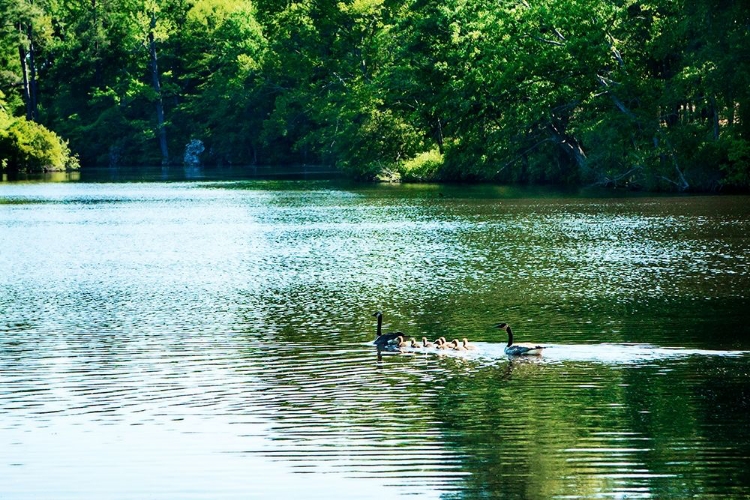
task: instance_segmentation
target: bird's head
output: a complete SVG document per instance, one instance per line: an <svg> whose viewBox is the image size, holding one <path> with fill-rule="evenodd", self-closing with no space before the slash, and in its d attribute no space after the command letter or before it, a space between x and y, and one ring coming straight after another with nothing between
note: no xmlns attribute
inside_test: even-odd
<svg viewBox="0 0 750 500"><path fill-rule="evenodd" d="M502 323L498 323L493 327L500 329L506 329L508 326L508 324L503 322Z"/></svg>
<svg viewBox="0 0 750 500"><path fill-rule="evenodd" d="M373 317L382 317L382 312L378 311L377 311L372 314Z"/></svg>

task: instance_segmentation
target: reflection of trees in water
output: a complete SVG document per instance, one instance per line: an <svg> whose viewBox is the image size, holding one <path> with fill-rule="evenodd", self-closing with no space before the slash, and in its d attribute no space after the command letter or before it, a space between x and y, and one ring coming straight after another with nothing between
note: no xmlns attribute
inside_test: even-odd
<svg viewBox="0 0 750 500"><path fill-rule="evenodd" d="M373 341L376 323L369 309L360 315L359 305L339 304L340 309L352 309L352 324L330 323L325 313L297 300L308 292L276 299L280 313L257 318L271 325L259 340L247 331L248 356L256 359L263 388L255 402L261 406L279 440L271 456L281 461L295 455L296 463L340 471L349 475L379 475L391 477L399 484L460 488L452 497L548 498L557 495L644 494L662 495L693 494L710 487L710 477L695 472L694 463L705 465L706 442L720 441L724 447L715 453L727 459L722 466L730 475L746 463L733 457L738 448L721 431L726 422L707 429L709 401L732 401L730 391L721 389L720 374L709 371L705 380L692 374L696 359L668 360L653 365L613 366L584 362L540 363L534 360L501 360L489 366L458 358L438 355L390 356L378 364ZM402 321L406 314L401 307L385 317L384 330L404 329L416 338L437 336L435 332L456 332L448 320L422 312L421 320ZM425 300L424 310L440 307L438 301ZM255 341L279 340L256 350ZM738 415L733 430L747 419ZM677 488L674 476L686 477Z"/></svg>
<svg viewBox="0 0 750 500"><path fill-rule="evenodd" d="M712 405L696 404L696 397L706 399L716 381L708 379L697 387L683 382L694 373L694 361L682 363L672 374L672 368L659 366L614 368L582 363L543 364L525 360L517 360L450 378L437 400L437 417L445 422L445 444L461 452L466 479L459 498L549 498L559 495L599 496L612 494L651 495L661 498L685 498L711 489L711 474L705 474L707 452L723 462L732 479L718 479L712 487L721 492L725 484L740 481L739 475L747 460L737 460L739 448L725 433L726 420L715 428L708 427L701 413ZM706 446L707 442L721 443L716 450ZM744 427L740 417L730 427ZM727 397L729 390L719 389Z"/></svg>
<svg viewBox="0 0 750 500"><path fill-rule="evenodd" d="M256 348L249 346L246 354L254 366L253 376L258 377L259 389L252 402L254 415L262 416L270 421L272 439L268 448L255 451L273 459L284 460L309 470L328 471L334 470L350 476L392 476L394 483L438 487L455 480L455 471L461 468L456 452L444 446L439 426L433 413L436 384L450 374L427 357L394 357L381 364L377 363L374 348L360 343L342 344L332 347L321 344L297 343Z"/></svg>
<svg viewBox="0 0 750 500"><path fill-rule="evenodd" d="M267 292L259 310L247 314L246 324L265 325L243 334L250 346L259 340L278 344L247 351L257 361L264 388L258 399L283 445L273 456L280 460L295 453L308 457L297 461L350 474L393 476L398 484L459 488L454 497L548 498L557 495L643 494L688 496L712 488L710 475L695 472L695 463L706 468L706 443L722 442L717 453L729 478L746 462L735 457L738 446L720 431L728 425L711 418L709 401L732 401L731 392L723 389L719 372L696 378L692 371L696 359L656 361L654 365L610 366L587 362L539 363L533 360L501 360L490 366L444 355L389 356L378 364L373 341L376 323L370 314L382 304L367 307L346 300L346 295L323 285L312 289L299 287ZM426 294L417 313L410 315L406 304L385 308L384 331L401 330L416 338L458 337L485 318L479 313L486 303L470 303L470 294L457 293L447 307L448 295ZM667 330L649 326L627 309L610 309L610 326L617 327L617 340L631 341L638 335L656 339ZM602 314L611 301L548 311L553 316L561 314ZM648 311L663 309L665 303L642 301L635 306ZM555 338L574 334L573 330L549 332ZM747 418L737 415L732 429L736 431ZM532 323L522 328L537 335ZM543 312L545 304L528 304ZM576 324L567 328L587 329L592 327ZM673 477L686 478L677 487ZM710 419L716 427L705 426Z"/></svg>

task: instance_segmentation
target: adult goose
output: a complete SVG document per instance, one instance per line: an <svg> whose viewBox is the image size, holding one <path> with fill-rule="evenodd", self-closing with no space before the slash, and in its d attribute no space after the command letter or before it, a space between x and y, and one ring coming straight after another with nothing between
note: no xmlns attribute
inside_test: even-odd
<svg viewBox="0 0 750 500"><path fill-rule="evenodd" d="M382 334L382 319L383 315L381 311L376 311L372 316L377 318L377 327L375 344L379 350L392 349L398 345L395 345L403 340L404 335L405 334L399 331ZM398 340L399 337L402 337L401 341Z"/></svg>
<svg viewBox="0 0 750 500"><path fill-rule="evenodd" d="M505 353L511 356L536 355L537 356L541 355L544 348L544 346L531 343L524 343L514 344L513 339L513 333L510 326L506 323L497 323L495 327L506 331L508 335L508 343L504 349Z"/></svg>

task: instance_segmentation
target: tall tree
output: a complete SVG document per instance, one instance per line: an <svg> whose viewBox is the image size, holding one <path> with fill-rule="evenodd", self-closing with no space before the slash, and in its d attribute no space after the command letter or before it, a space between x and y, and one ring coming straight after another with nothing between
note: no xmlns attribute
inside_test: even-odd
<svg viewBox="0 0 750 500"><path fill-rule="evenodd" d="M180 81L183 90L181 102L174 110L185 140L198 139L206 143L207 150L206 161L219 164L257 164L262 158L262 123L270 108L268 100L263 94L267 91L262 74L267 42L256 19L254 5L244 0L197 0L187 11L183 28L176 34L186 57Z"/></svg>
<svg viewBox="0 0 750 500"><path fill-rule="evenodd" d="M147 38L148 40L148 49L150 57L151 79L155 96L154 99L156 108L157 124L157 131L162 159L162 165L169 165L169 157L164 112L163 99L161 85L161 79L158 65L157 46L155 33L157 25L157 9L155 5L151 5L149 26Z"/></svg>
<svg viewBox="0 0 750 500"><path fill-rule="evenodd" d="M14 40L18 57L21 81L21 91L25 107L25 114L28 121L38 121L39 117L38 60L41 53L49 43L52 33L51 19L48 13L49 5L42 2L34 2L27 0L0 0L0 12L3 12L4 21L0 28L0 36Z"/></svg>

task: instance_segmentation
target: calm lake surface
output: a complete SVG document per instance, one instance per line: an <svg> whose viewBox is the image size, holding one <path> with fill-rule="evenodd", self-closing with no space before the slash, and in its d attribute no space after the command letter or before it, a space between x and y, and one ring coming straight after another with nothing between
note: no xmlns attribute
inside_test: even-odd
<svg viewBox="0 0 750 500"><path fill-rule="evenodd" d="M0 182L0 499L23 499L432 498L454 499L645 498L748 498L750 484L750 197L610 197L486 186L360 185L329 181L186 181L182 182L66 183ZM414 352L377 358L373 345L376 309L384 312L384 327L418 338L469 338L479 349L466 353ZM509 321L519 340L551 345L541 360L509 360L502 351L505 336L491 325Z"/></svg>

